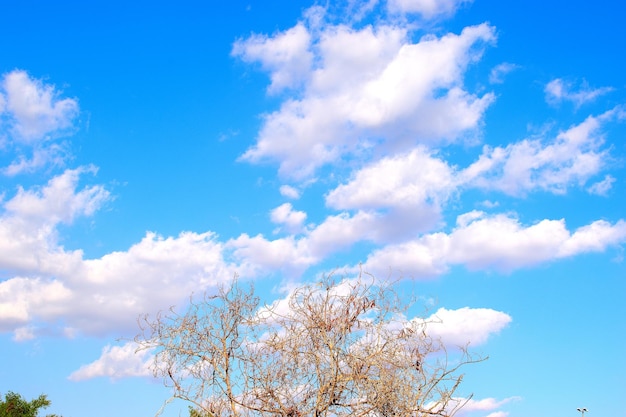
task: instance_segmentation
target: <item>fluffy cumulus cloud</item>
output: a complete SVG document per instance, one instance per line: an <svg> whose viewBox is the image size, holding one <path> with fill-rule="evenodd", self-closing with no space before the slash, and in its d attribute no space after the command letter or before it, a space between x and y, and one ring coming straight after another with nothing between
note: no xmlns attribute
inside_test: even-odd
<svg viewBox="0 0 626 417"><path fill-rule="evenodd" d="M227 242L226 248L230 250L234 259L240 264L239 269L246 275L258 276L271 273L273 271L280 271L284 274L292 277L301 275L304 271L322 260L322 254L314 253L307 237L297 237L292 235L275 239L268 239L262 235L250 236L245 233ZM334 249L340 246L340 242L333 242Z"/></svg>
<svg viewBox="0 0 626 417"><path fill-rule="evenodd" d="M371 242L377 244L395 243L411 238L418 232L430 228L438 217L437 213L429 209L417 210L411 207L407 210L395 209L382 212L371 210L359 210L353 214L346 212L328 216L320 223L308 225L300 235L290 235L274 239L270 239L262 235L251 236L244 234L228 241L225 246L235 262L240 265L240 270L255 277L278 270L292 277L301 275L305 270L339 252L346 251L359 242Z"/></svg>
<svg viewBox="0 0 626 417"><path fill-rule="evenodd" d="M53 315L61 313L60 308L64 303L71 299L71 291L60 282L55 280L30 279L23 277L16 277L0 284L0 331L16 330L14 338L18 341L32 339L35 335L34 328L22 325L29 323L33 310L40 311L42 315Z"/></svg>
<svg viewBox="0 0 626 417"><path fill-rule="evenodd" d="M467 307L455 310L450 310L441 308L426 320L427 324L427 332L432 335L441 339L444 344L452 346L465 346L469 344L473 346L484 344L490 335L498 333L510 323L512 319L508 314L490 309L482 308L472 308Z"/></svg>
<svg viewBox="0 0 626 417"><path fill-rule="evenodd" d="M609 148L604 146L603 126L622 117L622 109L616 108L598 116L592 116L550 138L525 139L502 147L485 147L476 160L463 167L450 164L436 151L421 144L408 151L385 156L356 168L348 179L327 192L325 199L328 208L343 211L328 216L320 223L300 228L305 214L294 211L288 202L271 212L274 222L294 226L300 234L282 237L272 240L260 235L253 237L243 235L227 243L238 261L256 274L277 268L296 275L339 251L344 251L363 240L380 246L369 255L366 266L372 272L385 274L392 268L416 277L435 277L446 272L450 265L461 264L473 269L483 268L510 271L575 254L622 244L622 223L593 222L589 226L598 247L574 244L584 229L572 232L568 231L563 220L542 219L529 226L521 225L516 218L506 214L487 216L481 212L471 212L459 217L457 226L449 233L431 231L442 226L442 212L466 192L477 189L489 192L493 191L520 198L539 190L561 195L574 187L584 187L610 163ZM585 188L591 193L606 195L615 179L609 175ZM488 203L489 208L495 209L498 204ZM482 250L478 254L475 248L480 246Z"/></svg>
<svg viewBox="0 0 626 417"><path fill-rule="evenodd" d="M72 98L61 98L60 93L53 85L49 85L40 80L33 78L25 71L15 70L3 75L0 81L0 120L4 121L0 126L0 138L3 137L9 148L16 149L16 158L8 166L0 169L6 175L14 175L24 172L32 171L47 165L62 165L67 156L67 151L64 142L54 142L54 140L66 135L74 129L74 121L78 113L79 109L77 100Z"/></svg>
<svg viewBox="0 0 626 417"><path fill-rule="evenodd" d="M433 156L432 152L423 147L417 147L410 152L381 159L355 172L353 177L348 183L340 185L326 195L326 202L331 207L341 209L393 207L418 207L428 204L438 205L446 201L456 187L453 169L446 162Z"/></svg>
<svg viewBox="0 0 626 417"><path fill-rule="evenodd" d="M88 216L93 214L110 196L109 192L100 185L96 185L77 190L79 178L86 173L96 174L97 170L93 165L76 169L68 170L48 181L46 186L29 190L25 190L20 187L16 195L9 201L5 203L4 208L9 215L31 220L35 223L48 223L53 224L61 222L68 224L72 222L75 217L82 215Z"/></svg>
<svg viewBox="0 0 626 417"><path fill-rule="evenodd" d="M581 123L561 132L553 140L528 139L505 146L490 147L486 146L478 160L462 171L460 181L479 188L494 189L513 195L519 196L538 189L562 194L572 185L582 186L591 178L602 170L609 161L608 149L602 148L604 141L602 126L612 120L621 117L621 109L616 108L598 116L590 116ZM611 182L595 187L598 191L606 192Z"/></svg>
<svg viewBox="0 0 626 417"><path fill-rule="evenodd" d="M493 190L520 197L539 190L563 195L570 187L584 186L599 174L611 161L608 147L604 146L604 125L621 117L621 108L616 108L597 116L590 116L582 122L556 134L554 138L533 138L511 143L507 146L485 147L477 159L466 167L453 166L434 150L420 145L407 152L386 156L354 170L349 180L326 193L326 204L331 208L348 210L411 207L424 209L428 207L438 211L452 198L472 189ZM602 195L607 194L615 180L610 174L603 179L594 183L586 188L591 193Z"/></svg>
<svg viewBox="0 0 626 417"><path fill-rule="evenodd" d="M76 99L66 98L62 99L58 97L59 93L55 90L54 86L46 85L40 81L32 78L24 71L16 70L4 75L2 82L2 89L4 93L5 109L10 120L10 127L13 137L16 141L31 142L45 139L47 135L72 127L72 123L78 111L78 105Z"/></svg>
<svg viewBox="0 0 626 417"><path fill-rule="evenodd" d="M390 269L414 278L429 278L445 273L451 265L463 265L470 269L491 269L505 272L583 253L603 251L610 246L623 244L626 240L626 222L620 220L613 224L600 220L576 229L573 233L567 230L564 220L543 220L533 225L523 226L516 218L502 214L489 216L482 212L471 212L458 217L457 227L449 234L441 232L423 235L417 239L395 245L389 245L370 254L362 268L376 274L386 274Z"/></svg>
<svg viewBox="0 0 626 417"><path fill-rule="evenodd" d="M21 328L32 323L52 328L58 334L74 334L78 333L99 335L120 332L132 331L136 325L128 318L183 302L190 293L209 288L232 278L235 271L227 266L221 256L221 248L212 234L199 234L188 232L176 237L163 238L149 233L140 243L133 245L127 252L115 252L98 259L83 259L81 255L68 256L70 265L58 265L54 268L59 272L52 277L46 265L31 267L31 275L11 278L0 283L0 329L6 331ZM47 278L37 278L38 274Z"/></svg>
<svg viewBox="0 0 626 417"><path fill-rule="evenodd" d="M603 220L599 220L587 225L579 228L563 242L558 251L558 257L568 257L587 252L602 252L609 246L623 244L626 240L626 223L623 219L613 224Z"/></svg>
<svg viewBox="0 0 626 417"><path fill-rule="evenodd" d="M163 238L151 232L127 251L110 253L98 259L85 259L81 250L68 250L59 244L58 225L63 224L70 225L78 216L90 216L111 198L109 192L99 185L79 187L79 178L95 171L91 167L66 171L50 180L46 186L27 190L20 188L15 195L4 203L0 218L0 270L9 278L0 281L0 331L15 331L15 339L27 339L36 336L38 328L52 327L59 334L83 333L100 334L135 327L127 318L182 300L191 293L231 278L233 273L222 257L221 245L212 233L182 233L177 237Z"/></svg>
<svg viewBox="0 0 626 417"><path fill-rule="evenodd" d="M270 212L272 222L282 225L290 232L296 232L302 229L304 221L305 221L307 216L305 212L301 211L293 210L293 206L289 203L284 203Z"/></svg>
<svg viewBox="0 0 626 417"><path fill-rule="evenodd" d="M612 87L607 87L593 88L589 86L587 82L582 82L579 88L576 90L574 83L558 78L551 81L546 85L545 90L546 100L552 104L558 104L564 101L568 101L573 103L577 107L589 102L593 101L602 95L606 94L614 90Z"/></svg>
<svg viewBox="0 0 626 417"><path fill-rule="evenodd" d="M277 92L285 88L295 88L305 81L305 77L310 71L313 60L313 55L309 50L311 42L311 36L306 27L301 23L294 27L273 37L262 35L255 35L244 41L239 41L234 44L232 54L239 57L248 62L260 62L265 70L271 73L271 83L269 87L269 92Z"/></svg>
<svg viewBox="0 0 626 417"><path fill-rule="evenodd" d="M0 268L9 271L47 276L67 275L78 269L82 255L80 250L66 250L59 245L57 239L57 226L62 223L69 224L78 216L90 215L110 198L109 192L101 186L96 185L79 188L79 177L86 172L93 172L94 168L81 168L67 171L51 179L44 187L27 190L19 188L15 196L3 203L3 211L0 217Z"/></svg>
<svg viewBox="0 0 626 417"><path fill-rule="evenodd" d="M418 233L429 222L413 212L397 218L398 211L391 211L386 215L372 211L359 211L352 215L345 213L327 217L323 222L308 229L299 238L293 235L272 239L259 235L252 237L244 234L226 243L225 247L246 274L257 276L279 270L290 276L298 276L310 267L341 251L345 251L358 242L366 241L381 245L367 256L363 269L378 276L387 276L390 271L399 272L405 276L417 279L430 279L446 273L451 265L463 265L472 270L494 270L506 272L588 252L601 252L612 246L617 246L626 242L626 223L622 220L612 223L602 220L596 221L572 231L568 231L564 220L542 220L532 225L522 225L516 217L509 214L488 215L480 211L474 211L459 216L456 227L450 232Z"/></svg>
<svg viewBox="0 0 626 417"><path fill-rule="evenodd" d="M413 43L408 27L384 24L357 29L344 25L324 25L313 30L300 23L296 27L269 37L256 35L236 43L232 53L246 60L255 59L269 72L273 87L278 79L293 78L282 75L291 72L290 65L275 57L298 55L294 52L283 54L284 45L301 45L301 55L311 51L314 64L301 76L302 84L297 95L286 97L278 110L266 116L255 145L242 156L243 160L257 162L268 160L278 162L281 174L289 178L304 179L313 175L320 166L339 161L344 157L374 151L392 152L401 149L408 150L417 143L431 143L455 141L479 127L482 116L494 97L491 93L477 95L466 90L463 84L464 70L474 61L480 58L484 44L495 40L494 28L485 24L465 28L460 34L449 33L440 37L426 36ZM308 44L287 38L300 38L306 29L313 40ZM263 53L258 53L261 42Z"/></svg>
<svg viewBox="0 0 626 417"><path fill-rule="evenodd" d="M484 112L495 98L490 92L472 93L464 84L464 74L471 64L480 59L485 45L495 41L495 28L485 24L467 27L460 32L414 38L414 27L407 24L410 13L430 18L452 14L464 1L442 1L398 0L387 3L387 11L406 15L407 19L378 19L376 24L357 27L347 23L330 23L323 8L310 9L295 27L270 36L257 35L237 41L232 53L249 62L258 62L271 77L270 91L289 86L293 91L283 96L278 110L266 115L255 143L241 158L251 162L269 161L277 163L280 173L297 183L318 174L321 166L350 160L352 169L348 179L329 189L325 196L326 207L340 212L327 215L322 222L301 227L305 217L286 203L272 211L272 219L289 235L272 239L244 234L225 244L235 259L256 275L276 269L296 275L334 254L363 241L376 245L364 266L372 272L385 274L391 267L417 277L436 277L458 263L469 268L508 271L622 243L621 222L588 224L598 246L580 238L583 229L568 231L563 220L538 220L535 224L523 225L513 216L505 214L489 216L475 211L459 217L458 225L448 232L434 230L445 229L442 212L469 191L496 192L519 198L538 191L562 194L574 187L585 188L591 193L607 195L614 177L596 178L610 164L609 147L604 146L603 128L609 121L621 118L620 107L587 119L551 137L534 137L500 146L485 146L476 159L463 167L449 163L441 147L469 138L463 145L476 145ZM504 83L504 76L519 66L506 62L494 67L488 77L491 83ZM301 197L295 188L283 186L280 193L287 198ZM301 62L299 78L290 75L294 62ZM374 2L359 10L360 14L372 11ZM480 254L473 249L482 244Z"/></svg>

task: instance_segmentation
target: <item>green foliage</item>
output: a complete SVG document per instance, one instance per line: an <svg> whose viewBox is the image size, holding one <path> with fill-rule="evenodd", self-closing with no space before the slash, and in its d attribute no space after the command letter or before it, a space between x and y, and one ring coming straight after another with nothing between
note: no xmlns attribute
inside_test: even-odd
<svg viewBox="0 0 626 417"><path fill-rule="evenodd" d="M196 409L190 406L189 407L189 417L215 417L209 412L205 412L199 411Z"/></svg>
<svg viewBox="0 0 626 417"><path fill-rule="evenodd" d="M4 400L0 399L0 417L37 417L40 409L44 409L50 406L51 402L48 400L46 395L42 394L38 398L28 401L19 394L10 391L4 395ZM60 417L55 415L47 415L47 417Z"/></svg>

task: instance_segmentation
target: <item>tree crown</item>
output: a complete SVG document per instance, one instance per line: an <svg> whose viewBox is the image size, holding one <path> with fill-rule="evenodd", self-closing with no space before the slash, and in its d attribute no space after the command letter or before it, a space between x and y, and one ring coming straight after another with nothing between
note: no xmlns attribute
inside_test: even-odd
<svg viewBox="0 0 626 417"><path fill-rule="evenodd" d="M9 391L4 395L4 400L0 399L0 417L37 417L40 410L49 407L51 403L48 399L46 395L43 394L36 398L30 401L28 401L19 394ZM46 417L58 417L58 416L50 414Z"/></svg>
<svg viewBox="0 0 626 417"><path fill-rule="evenodd" d="M153 318L145 316L140 319L142 332L136 339L142 349L154 350L153 373L173 389L173 397L192 402L192 416L232 417L239 416L450 416L464 404L453 396L462 380L461 367L478 360L469 355L465 347L458 347L459 357L449 363L446 345L428 335L426 320L418 317L408 320L405 313L412 303L404 303L391 284L363 278L336 280L331 275L316 283L295 288L285 300L261 307L252 287L244 291L236 280L229 287L221 287L216 295L206 295L198 301L192 299L186 312L181 314L172 309Z"/></svg>

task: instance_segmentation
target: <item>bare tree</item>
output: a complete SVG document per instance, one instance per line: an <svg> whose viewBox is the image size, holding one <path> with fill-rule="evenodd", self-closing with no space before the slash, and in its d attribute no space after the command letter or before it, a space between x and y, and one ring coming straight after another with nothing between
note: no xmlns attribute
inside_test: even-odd
<svg viewBox="0 0 626 417"><path fill-rule="evenodd" d="M403 303L391 284L383 284L362 278L338 281L328 276L318 283L302 286L291 292L287 299L269 306L261 306L252 289L244 291L236 281L213 296L205 296L199 301L190 300L190 306L183 315L172 309L155 317L144 316L140 319L141 333L135 338L140 348L154 350L153 375L163 378L165 385L173 389L172 397L189 401L192 405L192 415L217 417L254 416L362 416L375 417L398 416L452 416L464 403L453 396L462 379L460 367L481 360L471 357L464 347L456 347L454 361L449 361L445 345L428 335L426 320L419 318L408 320L405 314L413 303Z"/></svg>

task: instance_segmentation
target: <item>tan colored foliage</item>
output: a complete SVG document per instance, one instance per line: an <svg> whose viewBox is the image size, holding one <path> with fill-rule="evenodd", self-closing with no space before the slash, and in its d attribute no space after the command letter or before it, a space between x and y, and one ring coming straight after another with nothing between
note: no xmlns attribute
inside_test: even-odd
<svg viewBox="0 0 626 417"><path fill-rule="evenodd" d="M172 309L153 318L146 316L139 321L143 332L136 338L142 349L154 349L154 374L173 390L173 397L192 402L195 416L280 416L285 417L308 416L450 416L464 404L452 396L462 380L461 367L476 360L462 346L455 351L455 360L449 362L445 346L427 335L427 323L422 319L406 320L405 313L412 303L403 303L391 285L368 282L363 278L338 282L329 276L318 283L297 288L283 302L261 307L252 290L244 291L236 281L229 287L222 287L217 295L204 297L199 301L191 300L187 313L179 314Z"/></svg>

